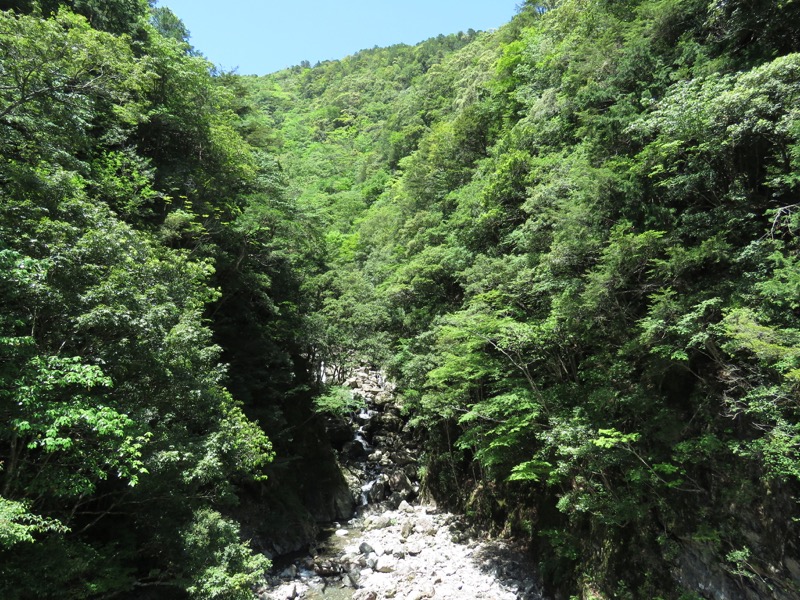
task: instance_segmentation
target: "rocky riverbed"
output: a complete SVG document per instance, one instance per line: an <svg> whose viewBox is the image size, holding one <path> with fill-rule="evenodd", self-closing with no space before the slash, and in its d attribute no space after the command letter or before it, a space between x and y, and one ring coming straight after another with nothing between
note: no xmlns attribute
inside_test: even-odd
<svg viewBox="0 0 800 600"><path fill-rule="evenodd" d="M354 517L347 522L331 524L325 536L305 552L275 560L276 566L265 585L257 591L260 600L326 599L333 600L377 600L388 598L419 600L426 598L449 599L525 600L543 598L530 556L507 540L491 539L470 527L462 517L440 510L429 501L420 501L414 443L407 432L399 409L394 402L392 387L377 370L360 369L343 383L364 399L366 405L346 423L331 423L331 438L338 439L340 464L358 508Z"/></svg>
<svg viewBox="0 0 800 600"><path fill-rule="evenodd" d="M351 598L355 600L376 600L387 598L414 600L429 598L452 600L467 598L506 600L542 598L529 557L505 540L486 539L470 529L460 517L425 505L412 506L405 501L395 510L373 506L365 516L355 518L333 532L316 550L316 554L298 558L271 579L271 588L261 591L261 600L282 600L298 598Z"/></svg>

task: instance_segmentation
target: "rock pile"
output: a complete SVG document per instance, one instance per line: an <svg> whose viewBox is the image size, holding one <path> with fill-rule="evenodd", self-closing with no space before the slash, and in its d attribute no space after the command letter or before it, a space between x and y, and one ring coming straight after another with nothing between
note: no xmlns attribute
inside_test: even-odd
<svg viewBox="0 0 800 600"><path fill-rule="evenodd" d="M390 507L396 508L402 500L411 501L419 493L417 453L413 438L408 433L399 408L394 401L394 385L386 379L380 371L362 367L345 380L344 385L350 388L355 396L365 400L365 408L353 416L354 430L349 441L342 445L340 453L340 463L358 504L363 505L387 501Z"/></svg>
<svg viewBox="0 0 800 600"><path fill-rule="evenodd" d="M530 600L542 598L529 558L524 552L504 541L483 539L470 529L459 517L428 506L413 506L403 501L396 510L370 509L370 514L355 519L334 533L321 554L314 559L305 558L298 569L283 569L283 580L273 580L274 588L260 596L264 600L284 600L288 598L351 598L355 600L380 600L390 598L402 600L419 600L426 598L457 600L468 598L495 600Z"/></svg>

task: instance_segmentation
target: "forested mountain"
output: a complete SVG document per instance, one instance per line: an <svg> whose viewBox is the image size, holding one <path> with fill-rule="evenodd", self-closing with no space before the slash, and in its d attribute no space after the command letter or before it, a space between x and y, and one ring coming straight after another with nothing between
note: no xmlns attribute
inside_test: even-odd
<svg viewBox="0 0 800 600"><path fill-rule="evenodd" d="M314 520L335 519L348 509L324 429L311 407L323 364L343 371L366 362L385 368L398 384L409 429L425 449L421 471L427 494L487 527L529 542L549 593L563 598L794 598L800 595L800 424L800 221L800 4L788 0L568 0L524 3L515 18L497 31L443 35L414 46L399 45L257 78L217 72L189 43L186 28L170 11L141 0L0 1L0 376L0 595L4 598L250 598L268 563L258 549L290 527L313 536Z"/></svg>
<svg viewBox="0 0 800 600"><path fill-rule="evenodd" d="M402 388L407 416L427 444L426 481L430 493L483 521L530 539L552 588L589 597L705 597L700 584L711 582L731 597L797 597L798 591L798 316L798 168L800 164L800 8L793 2L624 1L566 0L552 3L527 2L513 22L495 32L444 37L416 46L366 51L340 61L290 70L249 82L282 141L279 153L294 195L326 232L328 270L317 278L316 352L335 364L365 360L388 366Z"/></svg>

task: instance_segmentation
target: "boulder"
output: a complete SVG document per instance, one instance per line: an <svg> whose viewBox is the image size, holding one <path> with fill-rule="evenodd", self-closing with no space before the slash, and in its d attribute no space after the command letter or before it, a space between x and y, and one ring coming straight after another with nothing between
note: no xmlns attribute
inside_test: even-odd
<svg viewBox="0 0 800 600"><path fill-rule="evenodd" d="M431 586L425 586L424 588L418 589L413 590L406 598L406 600L421 600L434 597L435 593L435 589Z"/></svg>
<svg viewBox="0 0 800 600"><path fill-rule="evenodd" d="M337 575L339 575L343 570L341 566L335 562L331 560L324 560L318 563L315 563L314 567L314 571L319 575L323 577L327 577Z"/></svg>
<svg viewBox="0 0 800 600"><path fill-rule="evenodd" d="M367 457L368 453L363 443L357 440L352 440L345 443L342 448L342 455L347 459L356 461L364 459Z"/></svg>
<svg viewBox="0 0 800 600"><path fill-rule="evenodd" d="M415 527L413 521L407 520L402 524L401 531L401 537L406 540L413 532Z"/></svg>
<svg viewBox="0 0 800 600"><path fill-rule="evenodd" d="M387 515L379 515L379 516L371 518L366 525L366 529L382 529L391 526L392 522L391 518Z"/></svg>
<svg viewBox="0 0 800 600"><path fill-rule="evenodd" d="M388 482L390 489L394 492L401 494L406 501L414 495L414 486L404 471L396 471L389 475Z"/></svg>
<svg viewBox="0 0 800 600"><path fill-rule="evenodd" d="M283 579L294 579L297 575L297 568L295 564L291 564L282 571L279 576Z"/></svg>
<svg viewBox="0 0 800 600"><path fill-rule="evenodd" d="M395 571L396 567L396 563L394 558L390 556L382 556L378 558L378 559L374 568L375 572L386 573L390 573Z"/></svg>
<svg viewBox="0 0 800 600"><path fill-rule="evenodd" d="M388 483L381 478L374 482L366 492L367 500L371 504L377 503L383 500L387 497L389 490Z"/></svg>
<svg viewBox="0 0 800 600"><path fill-rule="evenodd" d="M366 541L361 543L359 547L359 551L363 554L367 555L373 552L374 552L374 550L371 544Z"/></svg>
<svg viewBox="0 0 800 600"><path fill-rule="evenodd" d="M393 492L388 497L385 502L388 509L394 511L398 509L400 504L403 500L403 496L397 492Z"/></svg>
<svg viewBox="0 0 800 600"><path fill-rule="evenodd" d="M363 541L359 547L359 551L363 554L367 554L374 553L377 557L382 555L386 552L380 542L374 541L369 542Z"/></svg>

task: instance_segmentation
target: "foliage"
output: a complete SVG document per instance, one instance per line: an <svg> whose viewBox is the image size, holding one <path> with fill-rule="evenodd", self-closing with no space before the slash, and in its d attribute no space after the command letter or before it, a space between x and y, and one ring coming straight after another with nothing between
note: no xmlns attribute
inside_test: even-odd
<svg viewBox="0 0 800 600"><path fill-rule="evenodd" d="M31 543L35 541L34 534L51 531L65 533L66 529L59 522L36 515L31 513L24 503L8 500L0 497L0 546L8 548L20 542L26 542Z"/></svg>
<svg viewBox="0 0 800 600"><path fill-rule="evenodd" d="M343 386L331 386L326 392L321 394L314 399L314 410L318 412L340 417L347 416L358 411L366 406L364 399L354 394L351 389Z"/></svg>
<svg viewBox="0 0 800 600"><path fill-rule="evenodd" d="M186 553L191 584L187 588L192 597L204 600L244 600L252 598L252 589L258 582L270 565L269 561L261 555L253 555L247 543L241 542L238 527L235 523L222 517L219 513L204 509L197 513L191 524L183 533L184 548Z"/></svg>
<svg viewBox="0 0 800 600"><path fill-rule="evenodd" d="M791 550L788 544L741 551L746 520L759 521L775 540L794 536L796 522L777 526L764 515L796 514L798 493L797 322L798 39L787 24L797 11L795 4L650 0L611 3L565 0L551 3L526 2L512 22L492 34L431 40L415 48L377 49L310 68L301 66L253 82L264 108L281 135L280 154L294 196L316 216L328 242L324 276L314 279L318 355L323 361L370 360L389 365L403 392L405 409L426 443L426 476L431 491L463 508L496 503L492 517L513 519L516 510L535 510L541 520L533 526L549 583L569 596L581 589L608 596L679 597L685 592L670 571L690 549L685 542L713 526L719 533L703 552L732 573L774 573L737 582L765 593L790 583L773 568Z"/></svg>
<svg viewBox="0 0 800 600"><path fill-rule="evenodd" d="M265 477L274 451L293 462L319 438L309 391L321 391L315 410L339 413L357 408L347 390L321 388L314 374L373 361L391 369L425 448L423 470L430 492L482 518L524 522L541 556L546 583L562 594L678 598L692 592L677 574L686 556L702 556L749 595L796 594L786 561L795 559L800 455L797 194L800 178L800 47L796 2L671 0L524 2L513 21L495 32L443 35L420 44L362 51L341 61L305 64L262 78L217 73L189 44L187 28L169 11L138 0L106 1L3 2L0 17L0 424L0 593L5 597L98 597L147 588L181 589L199 598L245 598L267 564L244 543L228 508Z"/></svg>
<svg viewBox="0 0 800 600"><path fill-rule="evenodd" d="M301 303L298 290L304 259L297 215L282 198L276 165L239 133L249 101L212 74L211 65L189 50L182 22L159 10L153 27L147 1L12 3L0 18L0 302L0 593L5 598L52 597L80 598L107 597L145 588L188 591L200 598L244 598L262 575L268 563L241 540L239 525L228 516L243 486L263 480L274 450L262 427L244 413L249 389L232 378L243 365L229 339L231 298L259 296L275 315L279 304L284 316L251 333L263 348L253 359L275 366L274 380L291 380L289 357L301 329L290 302ZM278 406L282 398L276 390L269 400ZM295 335L283 324L294 318ZM271 277L284 289L276 294Z"/></svg>

